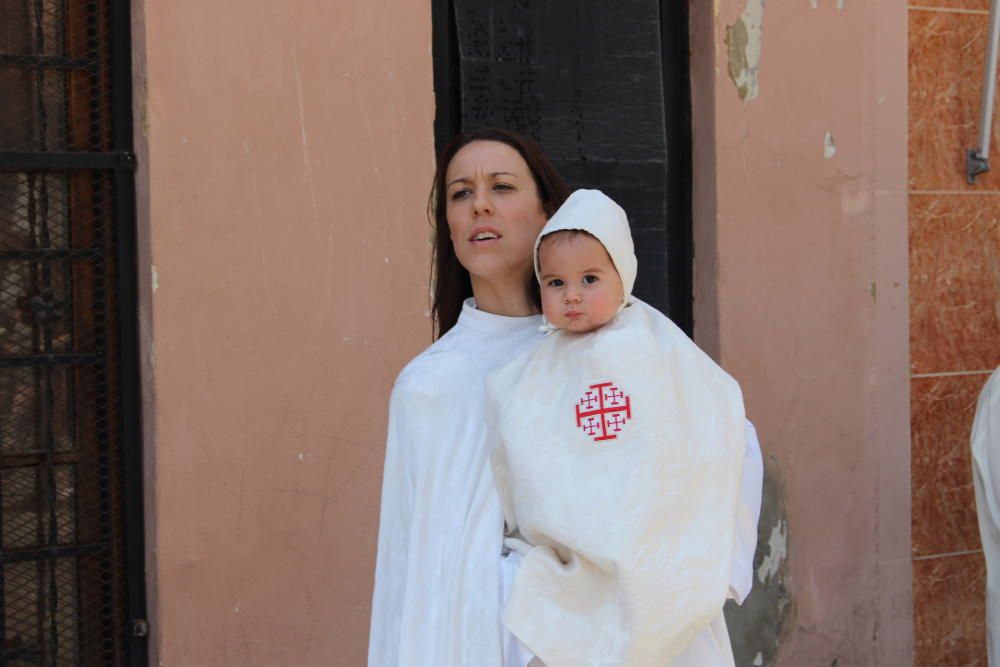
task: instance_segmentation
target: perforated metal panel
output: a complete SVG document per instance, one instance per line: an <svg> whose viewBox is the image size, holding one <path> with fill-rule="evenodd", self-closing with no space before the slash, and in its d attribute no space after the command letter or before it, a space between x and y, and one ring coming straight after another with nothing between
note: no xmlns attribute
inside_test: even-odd
<svg viewBox="0 0 1000 667"><path fill-rule="evenodd" d="M690 191L690 139L686 3L633 0L612 3L595 0L439 0L435 5L435 84L438 101L437 133L439 144L458 130L487 126L515 129L538 141L571 187L598 187L622 204L629 215L640 265L635 293L668 314L690 332L691 292Z"/></svg>
<svg viewBox="0 0 1000 667"><path fill-rule="evenodd" d="M144 664L144 647L131 638L131 621L143 618L141 497L138 493L138 421L135 355L133 205L127 3L104 0L0 0L0 235L0 658L0 666Z"/></svg>

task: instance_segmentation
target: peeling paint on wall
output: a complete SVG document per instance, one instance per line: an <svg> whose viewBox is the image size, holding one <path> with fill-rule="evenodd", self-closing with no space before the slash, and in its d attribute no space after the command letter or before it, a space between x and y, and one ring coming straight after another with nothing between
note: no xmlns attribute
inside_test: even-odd
<svg viewBox="0 0 1000 667"><path fill-rule="evenodd" d="M728 48L728 71L742 101L754 100L758 95L758 69L762 48L762 26L766 0L748 0L747 5L739 20L727 27L725 41Z"/></svg>
<svg viewBox="0 0 1000 667"><path fill-rule="evenodd" d="M772 457L765 457L764 486L760 519L758 526L758 542L754 562L754 578L752 590L741 606L730 600L725 607L725 614L733 649L736 665L743 666L765 667L776 664L780 646L791 626L793 609L788 578L788 544L789 528L785 503L786 491L777 461Z"/></svg>
<svg viewBox="0 0 1000 667"><path fill-rule="evenodd" d="M767 554L762 560L760 565L757 569L757 577L759 582L766 585L777 573L787 556L787 524L784 520L780 520L772 527L767 546Z"/></svg>

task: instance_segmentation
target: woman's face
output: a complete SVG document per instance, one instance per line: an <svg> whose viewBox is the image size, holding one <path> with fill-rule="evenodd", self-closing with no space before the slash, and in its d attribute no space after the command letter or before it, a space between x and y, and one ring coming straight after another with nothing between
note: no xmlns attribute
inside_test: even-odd
<svg viewBox="0 0 1000 667"><path fill-rule="evenodd" d="M533 176L525 161L515 149L505 143L493 141L475 141L458 150L447 169L445 177L446 216L457 258L473 277L500 283L525 279L532 269L531 256L536 236L547 221Z"/></svg>

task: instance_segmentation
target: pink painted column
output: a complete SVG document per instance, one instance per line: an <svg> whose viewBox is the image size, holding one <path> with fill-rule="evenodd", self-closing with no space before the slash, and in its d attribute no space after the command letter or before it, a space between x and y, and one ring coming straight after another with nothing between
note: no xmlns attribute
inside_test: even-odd
<svg viewBox="0 0 1000 667"><path fill-rule="evenodd" d="M366 651L387 401L395 375L406 361L431 341L427 288L429 246L425 207L433 166L433 102L430 3L409 1L386 5L358 0L227 3L180 1L135 3L134 25L144 368L147 559L154 665L362 665Z"/></svg>
<svg viewBox="0 0 1000 667"><path fill-rule="evenodd" d="M695 181L696 339L740 381L768 463L767 505L781 508L762 529L765 558L753 581L773 611L746 657L777 665L906 665L912 660L908 387L906 175L906 8L901 4L865 0L766 3L762 0L721 0L714 3L692 3Z"/></svg>

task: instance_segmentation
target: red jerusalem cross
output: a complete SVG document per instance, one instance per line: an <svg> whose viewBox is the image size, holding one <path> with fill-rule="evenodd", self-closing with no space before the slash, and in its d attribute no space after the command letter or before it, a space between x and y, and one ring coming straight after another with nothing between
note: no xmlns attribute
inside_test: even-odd
<svg viewBox="0 0 1000 667"><path fill-rule="evenodd" d="M577 425L596 441L615 440L627 420L631 418L630 399L610 381L589 386L588 390L575 407Z"/></svg>

